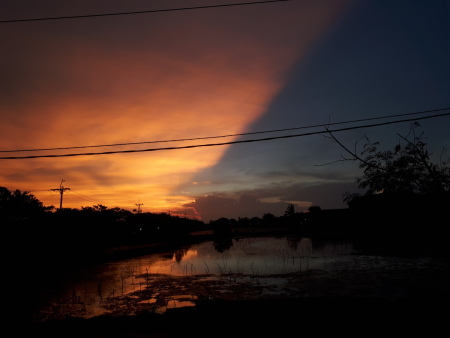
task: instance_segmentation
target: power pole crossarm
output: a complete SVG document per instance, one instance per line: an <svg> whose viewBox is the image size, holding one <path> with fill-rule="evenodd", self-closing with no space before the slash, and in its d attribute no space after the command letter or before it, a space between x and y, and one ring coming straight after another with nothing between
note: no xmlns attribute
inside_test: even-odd
<svg viewBox="0 0 450 338"><path fill-rule="evenodd" d="M66 188L62 186L62 182L63 184L64 180L62 180L59 188L51 189L49 190L55 191L59 191L60 195L60 208L58 209L62 210L62 204L64 191L69 190L70 190L70 188Z"/></svg>
<svg viewBox="0 0 450 338"><path fill-rule="evenodd" d="M137 213L141 213L142 212L141 207L141 206L145 205L142 203L139 203L135 204L137 207L137 209L135 209Z"/></svg>

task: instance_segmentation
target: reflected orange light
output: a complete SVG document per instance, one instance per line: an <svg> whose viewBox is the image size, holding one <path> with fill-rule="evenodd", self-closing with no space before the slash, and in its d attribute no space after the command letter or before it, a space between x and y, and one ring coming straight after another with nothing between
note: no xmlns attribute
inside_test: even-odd
<svg viewBox="0 0 450 338"><path fill-rule="evenodd" d="M191 258L199 256L198 255L198 251L196 250L188 249L183 255L181 259L182 260L187 260ZM174 253L174 257L171 259L174 261L176 261L176 258Z"/></svg>

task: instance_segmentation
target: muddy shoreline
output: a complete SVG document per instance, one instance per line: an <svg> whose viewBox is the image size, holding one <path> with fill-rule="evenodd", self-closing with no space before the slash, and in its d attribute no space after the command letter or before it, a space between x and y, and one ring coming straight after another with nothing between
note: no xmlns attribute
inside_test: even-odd
<svg viewBox="0 0 450 338"><path fill-rule="evenodd" d="M320 337L326 335L349 334L361 337L407 336L412 337L447 337L449 332L448 321L445 311L446 299L436 299L422 298L389 300L375 297L364 298L350 297L323 297L253 300L221 301L205 303L193 309L180 309L171 311L163 315L145 314L134 316L110 317L98 317L86 320L80 319L69 319L52 323L41 324L30 327L33 335L51 337L93 337L178 337L187 335L197 337L245 337L249 335L261 337L312 334Z"/></svg>
<svg viewBox="0 0 450 338"><path fill-rule="evenodd" d="M20 322L15 326L21 330L51 337L175 337L188 334L200 337L214 335L220 337L258 335L265 337L270 331L277 335L298 333L324 334L353 333L363 337L397 336L446 337L449 332L445 310L450 299L448 288L450 281L446 261L437 260L423 267L413 266L404 269L371 271L364 274L343 274L338 276L317 272L317 274L291 276L296 292L286 292L284 296L268 297L256 296L250 299L239 293L245 291L236 289L226 297L204 298L193 308L184 308L172 309L163 314L156 314L146 310L137 313L95 317L90 319L69 318L41 323ZM110 254L109 259L119 259L150 252L162 251L178 246L181 242L176 243L161 243L137 247L120 248ZM269 232L256 232L236 229L232 236L287 236L285 231ZM190 237L186 244L212 239L211 233L202 233Z"/></svg>

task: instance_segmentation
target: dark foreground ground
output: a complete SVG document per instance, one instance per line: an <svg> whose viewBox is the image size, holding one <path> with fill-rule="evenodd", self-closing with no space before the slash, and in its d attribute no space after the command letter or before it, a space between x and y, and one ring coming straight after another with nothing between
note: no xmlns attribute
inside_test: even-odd
<svg viewBox="0 0 450 338"><path fill-rule="evenodd" d="M314 279L295 295L285 295L281 297L244 299L237 293L226 299L207 300L200 303L194 308L184 308L172 309L163 314L145 313L127 316L104 316L87 319L72 318L44 323L31 323L16 321L17 313L8 313L12 319L5 321L13 327L9 336L18 337L65 337L69 338L82 337L91 338L128 337L132 338L151 337L161 338L172 337L272 337L298 336L331 337L344 335L350 337L450 337L449 293L450 279L446 260L446 264L424 269L414 266L403 271L398 270L390 271L384 275L379 271L359 276L349 275L333 280L329 277Z"/></svg>
<svg viewBox="0 0 450 338"><path fill-rule="evenodd" d="M260 300L206 303L193 309L181 309L161 315L152 314L117 318L107 317L99 317L87 320L73 319L27 327L31 331L26 336L17 331L11 336L74 337L211 337L275 337L312 335L316 337L350 336L357 337L449 337L448 299L417 299L385 300L378 298L336 297L338 298L320 297L316 298Z"/></svg>

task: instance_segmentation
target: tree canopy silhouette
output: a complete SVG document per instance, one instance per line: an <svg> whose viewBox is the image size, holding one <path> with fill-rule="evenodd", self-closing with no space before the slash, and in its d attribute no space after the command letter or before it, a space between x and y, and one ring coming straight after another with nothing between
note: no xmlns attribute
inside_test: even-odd
<svg viewBox="0 0 450 338"><path fill-rule="evenodd" d="M354 245L360 248L368 248L372 250L397 251L405 251L412 252L421 248L437 252L448 257L448 250L443 250L447 245L442 242L443 234L447 228L448 208L450 201L450 174L449 159L444 159L445 146L439 156L434 156L427 148L423 133L416 134L416 130L420 125L413 122L410 132L405 136L398 134L399 140L392 150L379 150L380 142L372 142L366 137L366 142L360 154L350 150L341 143L330 133L331 137L352 157L343 157L342 161L356 161L363 170L362 176L357 179L359 187L366 190L363 194L346 192L343 197L350 210L350 226L356 235Z"/></svg>
<svg viewBox="0 0 450 338"><path fill-rule="evenodd" d="M41 216L45 212L54 209L53 205L47 207L33 195L26 191L21 191L17 189L13 191L11 191L5 187L0 187L0 219L6 222L20 222L28 220L34 217Z"/></svg>
<svg viewBox="0 0 450 338"><path fill-rule="evenodd" d="M420 125L416 122L412 125L410 133L406 136L399 135L399 143L395 146L393 150L379 150L379 142L372 142L365 136L366 142L360 156L355 151L351 151L343 145L330 133L331 137L343 148L351 155L351 158L343 158L347 160L359 161L359 166L363 171L363 175L357 179L360 188L367 189L365 195L401 193L414 194L438 194L449 192L450 188L450 159L443 158L446 149L444 148L437 163L433 163L431 158L433 154L427 149L427 144L424 140L424 136L423 132L417 135L415 131ZM346 193L343 200L348 203L361 195Z"/></svg>

